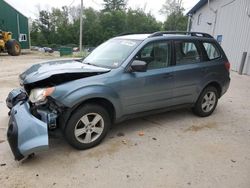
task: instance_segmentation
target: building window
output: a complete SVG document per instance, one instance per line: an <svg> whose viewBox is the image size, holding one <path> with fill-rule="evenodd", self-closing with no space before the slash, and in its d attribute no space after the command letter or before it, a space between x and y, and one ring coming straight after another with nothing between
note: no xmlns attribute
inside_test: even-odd
<svg viewBox="0 0 250 188"><path fill-rule="evenodd" d="M198 16L197 25L200 25L201 23L202 18L202 14L201 12Z"/></svg>
<svg viewBox="0 0 250 188"><path fill-rule="evenodd" d="M19 37L19 42L22 42L27 41L27 35L25 34L20 34Z"/></svg>

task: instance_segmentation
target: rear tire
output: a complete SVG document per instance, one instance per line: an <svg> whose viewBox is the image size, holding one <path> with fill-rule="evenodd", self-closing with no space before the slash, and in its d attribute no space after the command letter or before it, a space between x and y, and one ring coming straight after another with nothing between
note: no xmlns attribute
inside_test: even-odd
<svg viewBox="0 0 250 188"><path fill-rule="evenodd" d="M86 104L86 105L79 107L71 116L66 126L64 133L66 139L69 144L75 148L81 150L87 149L93 147L97 145L103 140L110 128L111 124L110 118L108 112L102 106L95 104Z"/></svg>
<svg viewBox="0 0 250 188"><path fill-rule="evenodd" d="M202 117L206 117L211 115L214 111L217 105L218 101L218 92L216 88L211 86L205 88L202 92L197 101L193 109L192 109L195 115Z"/></svg>
<svg viewBox="0 0 250 188"><path fill-rule="evenodd" d="M21 47L19 43L17 41L12 39L12 40L7 41L6 45L8 54L13 56L17 56L21 54Z"/></svg>

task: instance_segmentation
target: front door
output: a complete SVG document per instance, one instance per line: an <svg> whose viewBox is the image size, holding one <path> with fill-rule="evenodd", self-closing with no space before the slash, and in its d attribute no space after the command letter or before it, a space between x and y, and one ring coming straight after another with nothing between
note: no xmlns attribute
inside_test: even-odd
<svg viewBox="0 0 250 188"><path fill-rule="evenodd" d="M129 114L157 109L172 105L172 92L174 84L173 82L174 78L173 75L172 70L171 43L170 41L157 41L148 44L138 53L134 59L144 61L146 62L148 67L146 72L132 72L123 74L121 80L121 97L124 108L124 113Z"/></svg>

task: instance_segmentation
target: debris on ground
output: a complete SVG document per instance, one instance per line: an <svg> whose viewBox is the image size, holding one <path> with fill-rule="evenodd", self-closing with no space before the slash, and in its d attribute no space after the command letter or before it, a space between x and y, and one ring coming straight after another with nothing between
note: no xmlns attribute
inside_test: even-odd
<svg viewBox="0 0 250 188"><path fill-rule="evenodd" d="M142 132L142 131L137 134L140 136L144 136L145 135L144 132Z"/></svg>
<svg viewBox="0 0 250 188"><path fill-rule="evenodd" d="M157 139L153 137L152 139L156 141Z"/></svg>
<svg viewBox="0 0 250 188"><path fill-rule="evenodd" d="M127 143L127 141L126 140L122 140L122 143L126 145Z"/></svg>
<svg viewBox="0 0 250 188"><path fill-rule="evenodd" d="M100 166L100 164L99 164L95 166L95 168L99 168Z"/></svg>
<svg viewBox="0 0 250 188"><path fill-rule="evenodd" d="M119 137L124 137L126 135L124 133L120 132L116 135Z"/></svg>
<svg viewBox="0 0 250 188"><path fill-rule="evenodd" d="M1 165L0 163L0 166L6 166L6 163L2 163Z"/></svg>
<svg viewBox="0 0 250 188"><path fill-rule="evenodd" d="M231 162L236 163L236 161L235 160L231 160Z"/></svg>

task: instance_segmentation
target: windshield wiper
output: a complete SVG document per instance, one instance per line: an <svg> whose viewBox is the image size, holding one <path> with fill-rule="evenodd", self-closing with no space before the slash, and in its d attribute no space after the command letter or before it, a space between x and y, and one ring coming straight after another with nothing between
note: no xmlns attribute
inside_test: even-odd
<svg viewBox="0 0 250 188"><path fill-rule="evenodd" d="M85 64L90 65L98 67L101 67L97 65L92 63L82 63Z"/></svg>
<svg viewBox="0 0 250 188"><path fill-rule="evenodd" d="M81 62L82 63L84 59L85 58L80 58L82 59L74 59L74 61Z"/></svg>
<svg viewBox="0 0 250 188"><path fill-rule="evenodd" d="M82 63L85 64L98 67L103 68L113 69L112 68L114 67L112 67L101 65L94 64L85 62L86 63Z"/></svg>

